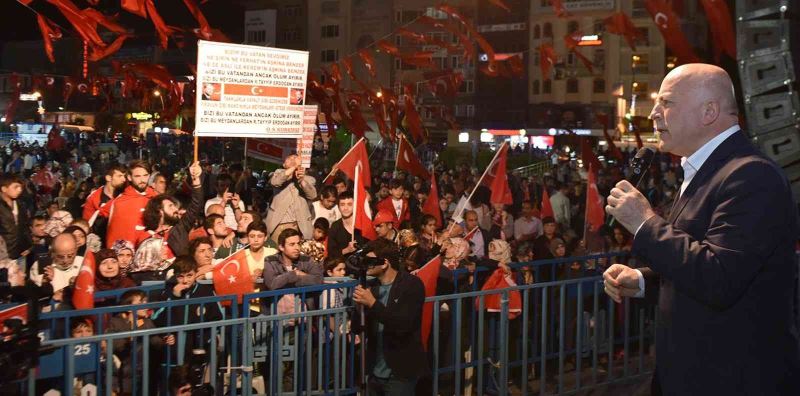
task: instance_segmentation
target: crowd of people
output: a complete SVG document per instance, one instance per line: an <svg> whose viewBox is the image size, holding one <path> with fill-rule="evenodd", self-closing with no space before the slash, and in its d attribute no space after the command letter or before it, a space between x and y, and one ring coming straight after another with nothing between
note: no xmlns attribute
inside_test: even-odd
<svg viewBox="0 0 800 396"><path fill-rule="evenodd" d="M286 158L282 167L269 174L259 174L236 163L196 162L185 167L168 158L140 160L134 150L98 151L99 141L88 141L78 145L64 144L58 147L13 145L1 152L4 171L0 177L0 267L7 270L11 291L0 297L4 303L24 301L12 290L33 285L41 297L51 297L57 310L72 309L75 280L88 253L92 253L96 264L94 289L100 291L135 287L144 281L165 280L163 300L214 295L214 286L197 280L213 280L213 267L243 248L256 290L272 290L322 284L325 277L344 277L346 257L363 248L381 261L369 275L395 282L396 288L357 289L352 300L369 308L372 316L382 317L380 326L370 330L384 337L409 338L408 317L389 317L380 306L393 305L388 296L410 292L410 301L421 306L424 296L418 279L409 276L436 257L442 257L444 279L457 269L489 268L485 275L468 275L459 285L472 289L483 287L496 271L522 285L569 276L570 266L541 280L530 270L513 271L508 264L629 249L631 237L621 226L602 230L603 246L588 248L583 237L587 172L566 156L541 175L522 175L512 170L508 176L514 202L510 205L490 204L490 189L478 183L482 172L464 163L452 169L435 162L441 223L422 209L432 186L429 180L374 165L368 212L379 240L367 241L355 227L353 182L338 173L329 185L322 182L327 169L304 169L295 154ZM680 167L669 156L657 156L643 190L657 210L665 210L680 185ZM386 357L386 342L382 350L371 352L377 378L415 378L422 374L402 367L420 356L408 351L393 351L403 358ZM158 311L149 316L121 314L104 331L121 331L158 326L166 314ZM597 187L602 197L630 171L624 160L598 171ZM346 304L339 294L306 301L306 305L330 308ZM73 322L72 336L91 335L94 331L91 320ZM119 302L134 305L144 302L147 295L132 288ZM122 372L115 383L121 393L130 392L129 373ZM149 346L156 349L175 343L174 337L154 338ZM114 352L131 358L130 345L114 342ZM543 197L549 195L553 216L541 216ZM452 281L439 282L438 294L454 293ZM221 318L220 312L207 312L204 318L189 318L189 322ZM295 304L291 301L279 307L279 312L290 312ZM386 387L409 385L382 383ZM98 301L96 305L118 303Z"/></svg>

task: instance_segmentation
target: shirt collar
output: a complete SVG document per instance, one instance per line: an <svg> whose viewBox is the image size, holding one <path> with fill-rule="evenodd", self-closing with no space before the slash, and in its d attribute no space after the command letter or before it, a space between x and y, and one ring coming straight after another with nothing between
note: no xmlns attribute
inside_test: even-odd
<svg viewBox="0 0 800 396"><path fill-rule="evenodd" d="M681 157L681 165L684 169L684 173L690 172L692 174L696 173L710 156L715 151L717 147L729 137L740 130L740 126L737 124L727 129L710 140L699 149L688 157Z"/></svg>

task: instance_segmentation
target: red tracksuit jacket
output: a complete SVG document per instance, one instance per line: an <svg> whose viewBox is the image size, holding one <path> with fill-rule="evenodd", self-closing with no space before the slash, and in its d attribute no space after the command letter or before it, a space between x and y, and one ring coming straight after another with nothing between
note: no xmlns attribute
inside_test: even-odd
<svg viewBox="0 0 800 396"><path fill-rule="evenodd" d="M137 243L141 232L144 231L143 214L146 205L151 198L157 194L149 186L144 193L140 193L130 185L119 196L100 208L100 216L109 217L106 240L107 247L111 248L115 241L120 240L125 240L135 244Z"/></svg>

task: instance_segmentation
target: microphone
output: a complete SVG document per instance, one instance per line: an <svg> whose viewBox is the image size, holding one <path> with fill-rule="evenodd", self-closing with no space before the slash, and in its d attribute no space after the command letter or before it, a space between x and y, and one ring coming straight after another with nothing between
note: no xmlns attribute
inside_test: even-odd
<svg viewBox="0 0 800 396"><path fill-rule="evenodd" d="M643 147L637 151L636 155L629 161L633 172L628 181L638 190L639 186L644 179L647 172L655 156L655 152L652 148ZM607 223L609 228L613 227L616 221L612 215L610 221Z"/></svg>

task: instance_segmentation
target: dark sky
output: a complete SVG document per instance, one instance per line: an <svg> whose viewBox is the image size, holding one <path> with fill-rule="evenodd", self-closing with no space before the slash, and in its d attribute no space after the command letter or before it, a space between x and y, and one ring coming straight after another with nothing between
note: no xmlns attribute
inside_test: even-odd
<svg viewBox="0 0 800 396"><path fill-rule="evenodd" d="M0 41L40 39L41 35L37 25L35 13L31 10L14 0L1 0L0 5ZM243 10L230 0L210 0L205 4L199 6L213 28L218 28L233 38L241 35L243 20ZM101 0L97 8L107 15L118 15L118 22L124 26L134 29L137 35L148 36L154 35L154 30L151 22L140 17L120 9L120 0ZM168 25L187 28L197 27L197 23L186 8L182 0L156 0L157 9ZM34 0L30 6L63 27L68 28L64 35L74 35L70 30L69 25L56 8L44 0ZM81 9L90 5L84 0L74 0L75 4Z"/></svg>

